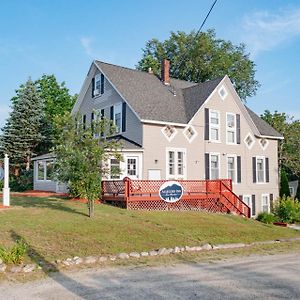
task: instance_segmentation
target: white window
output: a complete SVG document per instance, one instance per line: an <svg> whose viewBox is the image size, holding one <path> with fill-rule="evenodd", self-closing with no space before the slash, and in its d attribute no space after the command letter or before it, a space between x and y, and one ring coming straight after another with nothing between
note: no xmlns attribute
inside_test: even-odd
<svg viewBox="0 0 300 300"><path fill-rule="evenodd" d="M226 113L226 129L227 143L230 144L235 144L236 142L236 115L231 113Z"/></svg>
<svg viewBox="0 0 300 300"><path fill-rule="evenodd" d="M266 181L265 178L265 158L263 157L256 157L256 174L257 182L260 183L264 183Z"/></svg>
<svg viewBox="0 0 300 300"><path fill-rule="evenodd" d="M186 127L184 130L184 132L183 132L188 141L191 143L197 135L197 133L193 126L188 126L190 127Z"/></svg>
<svg viewBox="0 0 300 300"><path fill-rule="evenodd" d="M110 159L110 179L120 179L120 164L119 160L118 160L114 158Z"/></svg>
<svg viewBox="0 0 300 300"><path fill-rule="evenodd" d="M263 138L262 138L259 143L260 143L261 146L264 151L267 147L269 143L267 139Z"/></svg>
<svg viewBox="0 0 300 300"><path fill-rule="evenodd" d="M236 182L237 177L236 156L232 156L234 155L230 156L227 156L227 178L232 179L232 182Z"/></svg>
<svg viewBox="0 0 300 300"><path fill-rule="evenodd" d="M47 160L49 161L38 161L37 164L37 180L40 181L51 181L52 179L53 174L54 170L54 162L51 160Z"/></svg>
<svg viewBox="0 0 300 300"><path fill-rule="evenodd" d="M164 135L168 141L170 141L174 138L177 133L177 131L175 127L170 125L167 125L163 127L162 130L161 130Z"/></svg>
<svg viewBox="0 0 300 300"><path fill-rule="evenodd" d="M219 94L222 100L224 100L227 96L228 94L224 86L222 86L218 91Z"/></svg>
<svg viewBox="0 0 300 300"><path fill-rule="evenodd" d="M132 176L137 176L137 158L127 158L127 175Z"/></svg>
<svg viewBox="0 0 300 300"><path fill-rule="evenodd" d="M208 111L210 112L209 122L210 128L209 133L210 131L210 140L213 141L220 141L220 112L213 110Z"/></svg>
<svg viewBox="0 0 300 300"><path fill-rule="evenodd" d="M269 194L262 194L262 212L270 212L270 203Z"/></svg>
<svg viewBox="0 0 300 300"><path fill-rule="evenodd" d="M295 195L294 188L295 187L289 187L290 195L293 196Z"/></svg>
<svg viewBox="0 0 300 300"><path fill-rule="evenodd" d="M185 178L186 170L185 172L186 166L186 150L184 149L171 148L167 148L167 164L166 168L167 172L167 179L183 179Z"/></svg>
<svg viewBox="0 0 300 300"><path fill-rule="evenodd" d="M210 154L210 178L211 180L215 179L219 179L220 177L220 155L218 154Z"/></svg>
<svg viewBox="0 0 300 300"><path fill-rule="evenodd" d="M250 195L243 195L243 202L248 205L248 206L250 209L250 215L253 216L252 207L252 196Z"/></svg>
<svg viewBox="0 0 300 300"><path fill-rule="evenodd" d="M101 84L101 74L99 73L97 74L96 74L95 78L95 82L93 95L96 96L100 94Z"/></svg>
<svg viewBox="0 0 300 300"><path fill-rule="evenodd" d="M119 133L121 132L122 120L122 105L121 103L114 106L114 123L116 127L116 132Z"/></svg>
<svg viewBox="0 0 300 300"><path fill-rule="evenodd" d="M248 148L249 149L251 149L255 142L255 141L251 134L249 132L248 135L245 137L244 142Z"/></svg>

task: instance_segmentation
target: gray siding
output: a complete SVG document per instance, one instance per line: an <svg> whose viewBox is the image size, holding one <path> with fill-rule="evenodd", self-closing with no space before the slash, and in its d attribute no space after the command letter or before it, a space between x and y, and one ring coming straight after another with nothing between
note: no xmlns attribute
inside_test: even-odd
<svg viewBox="0 0 300 300"><path fill-rule="evenodd" d="M112 105L124 102L122 98L105 77L104 88L104 94L98 96L92 97L92 82L90 82L88 88L81 105L79 108L79 113L83 115L86 114L87 118L86 120L88 125L91 121L91 113L95 110L105 109L105 115L108 119L110 116L110 108ZM131 109L127 104L126 119L126 131L121 134L141 145L143 133L142 132L142 125L138 118ZM99 71L93 66L91 78L95 76Z"/></svg>

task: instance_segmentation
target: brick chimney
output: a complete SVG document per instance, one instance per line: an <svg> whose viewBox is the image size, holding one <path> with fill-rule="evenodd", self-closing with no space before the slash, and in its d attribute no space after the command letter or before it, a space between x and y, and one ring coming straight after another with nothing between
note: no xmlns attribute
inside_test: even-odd
<svg viewBox="0 0 300 300"><path fill-rule="evenodd" d="M161 78L162 82L166 85L170 85L170 73L169 75L170 69L170 61L166 59L163 59L161 66Z"/></svg>

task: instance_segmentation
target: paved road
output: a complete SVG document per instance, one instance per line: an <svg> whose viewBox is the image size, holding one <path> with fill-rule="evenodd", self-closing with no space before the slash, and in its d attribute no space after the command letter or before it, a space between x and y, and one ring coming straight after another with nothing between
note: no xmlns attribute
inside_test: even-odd
<svg viewBox="0 0 300 300"><path fill-rule="evenodd" d="M0 284L0 299L8 300L13 299L103 299L201 299L300 299L300 254L290 254L289 255L255 256L234 260L229 260L217 263L203 264L188 263L165 267L126 268L98 270L87 270L71 274L56 274L49 279L23 284Z"/></svg>

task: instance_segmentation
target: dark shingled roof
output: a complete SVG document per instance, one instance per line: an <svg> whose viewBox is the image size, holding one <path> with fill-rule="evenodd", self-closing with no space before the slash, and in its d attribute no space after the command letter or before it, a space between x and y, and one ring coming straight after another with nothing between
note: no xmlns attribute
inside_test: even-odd
<svg viewBox="0 0 300 300"><path fill-rule="evenodd" d="M254 123L259 131L261 135L280 138L283 138L283 136L279 133L271 126L265 121L256 114L249 108L246 106L245 106L248 112Z"/></svg>
<svg viewBox="0 0 300 300"><path fill-rule="evenodd" d="M104 73L141 119L168 122L187 124L222 80L224 78L219 78L201 83L195 83L171 78L169 86L163 84L157 76L149 73L124 67L114 65L99 61L94 62ZM282 137L278 132L263 120L247 107L246 108L249 114L261 135L263 135L280 138Z"/></svg>
<svg viewBox="0 0 300 300"><path fill-rule="evenodd" d="M116 135L111 137L107 138L109 139L112 139L117 141L120 142L121 146L121 149L129 150L132 149L142 149L142 146L135 142L127 138L122 135Z"/></svg>

